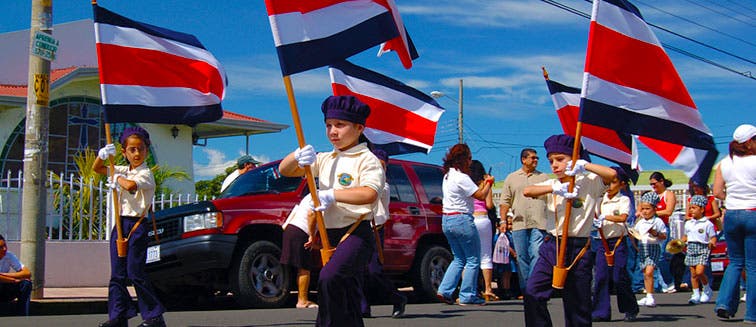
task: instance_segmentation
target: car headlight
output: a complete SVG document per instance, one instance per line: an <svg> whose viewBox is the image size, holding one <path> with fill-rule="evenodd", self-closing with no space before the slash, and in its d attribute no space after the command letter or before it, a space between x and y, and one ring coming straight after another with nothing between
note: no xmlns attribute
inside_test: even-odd
<svg viewBox="0 0 756 327"><path fill-rule="evenodd" d="M221 227L223 222L222 219L222 214L219 212L210 212L206 213L196 214L184 217L184 227L183 231L188 232L205 229Z"/></svg>

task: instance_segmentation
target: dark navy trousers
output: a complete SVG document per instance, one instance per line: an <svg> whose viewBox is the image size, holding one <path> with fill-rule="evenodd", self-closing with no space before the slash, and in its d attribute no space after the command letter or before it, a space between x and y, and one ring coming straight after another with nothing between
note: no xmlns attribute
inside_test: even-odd
<svg viewBox="0 0 756 327"><path fill-rule="evenodd" d="M555 239L553 235L546 235L539 251L539 257L528 280L524 296L525 317L526 327L553 326L547 304L553 292L552 283L553 268L556 264L556 256L557 252ZM594 252L589 248L583 256L571 269L568 273L562 294L566 326L591 326L592 322L591 312L592 308L591 295L592 271L594 263ZM567 243L567 248L564 265L569 266L588 240L588 238L569 237Z"/></svg>
<svg viewBox="0 0 756 327"><path fill-rule="evenodd" d="M134 231L128 241L128 252L126 257L118 257L116 245L117 229L113 228L110 243L111 275L109 284L108 297L108 309L109 319L126 319L136 316L136 308L127 289L127 282L130 280L136 291L139 312L144 320L161 316L165 311L147 277L145 270L146 251L148 244L148 225L143 222ZM122 217L122 228L125 238L139 218L133 217Z"/></svg>
<svg viewBox="0 0 756 327"><path fill-rule="evenodd" d="M29 280L23 280L17 283L0 283L0 302L10 302L17 298L17 302L13 306L11 314L22 316L29 316L30 297L32 289L32 282Z"/></svg>
<svg viewBox="0 0 756 327"><path fill-rule="evenodd" d="M359 279L370 259L375 247L374 237L369 222L363 221L341 244L339 241L349 228L328 229L327 233L331 244L338 244L330 260L320 271L318 282L318 305L317 326L330 326L334 327L353 326L364 326L360 304L362 293Z"/></svg>
<svg viewBox="0 0 756 327"><path fill-rule="evenodd" d="M595 251L595 260L593 298L593 305L592 318L611 319L611 306L609 285L611 280L616 289L616 293L619 310L622 313L630 313L637 314L639 310L634 294L631 288L631 280L626 268L628 255L628 247L623 243L628 240L623 238L623 241L614 252L614 266L610 267L607 265L604 246L599 238L592 241L598 243L599 247L594 247ZM614 248L618 238L611 238L606 240L610 250Z"/></svg>
<svg viewBox="0 0 756 327"><path fill-rule="evenodd" d="M382 299L388 299L391 304L398 305L404 300L404 296L397 290L393 283L383 272L383 266L380 262L379 258L378 249L376 248L372 255L362 279L360 279L362 293L362 298L360 302L361 310L362 314L371 314L370 303L368 297L370 290L374 290L376 295L380 295ZM379 235L381 239L381 245L383 242L383 227L379 231Z"/></svg>

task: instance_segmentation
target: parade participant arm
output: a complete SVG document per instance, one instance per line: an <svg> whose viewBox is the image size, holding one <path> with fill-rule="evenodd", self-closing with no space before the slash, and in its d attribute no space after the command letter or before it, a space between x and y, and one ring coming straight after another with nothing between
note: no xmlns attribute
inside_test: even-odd
<svg viewBox="0 0 756 327"><path fill-rule="evenodd" d="M279 172L283 175L289 177L296 177L305 175L304 165L300 166L299 161L296 157L296 152L300 151L300 147L293 152L289 154L280 162L279 167ZM303 150L309 148L311 149L312 147L306 144L305 147L301 148ZM314 163L314 159L310 164Z"/></svg>
<svg viewBox="0 0 756 327"><path fill-rule="evenodd" d="M115 148L114 144L108 144L102 148L98 152L97 157L94 162L92 169L97 173L102 175L106 175L108 173L107 168L105 165L105 161L111 156L115 156L116 152L116 148Z"/></svg>
<svg viewBox="0 0 756 327"><path fill-rule="evenodd" d="M523 195L526 197L536 198L550 193L564 197L568 199L575 198L577 195L579 190L579 186L575 184L573 192L568 192L568 182L561 182L558 180L553 180L551 184L545 185L532 185L528 186L523 189Z"/></svg>
<svg viewBox="0 0 756 327"><path fill-rule="evenodd" d="M487 196L490 191L494 181L494 177L489 175L488 175L486 176L485 176L484 180L479 186L475 193L472 194L472 197L479 200L484 201L485 201Z"/></svg>
<svg viewBox="0 0 756 327"><path fill-rule="evenodd" d="M616 177L616 171L609 167L601 165L588 162L582 159L577 160L574 168L573 169L571 160L567 165L565 174L569 176L574 176L583 173L587 171L594 173L598 175L602 178L603 183L606 185L610 184L612 180Z"/></svg>
<svg viewBox="0 0 756 327"><path fill-rule="evenodd" d="M708 244L709 249L713 250L716 246L717 241L717 237L716 236L712 236Z"/></svg>

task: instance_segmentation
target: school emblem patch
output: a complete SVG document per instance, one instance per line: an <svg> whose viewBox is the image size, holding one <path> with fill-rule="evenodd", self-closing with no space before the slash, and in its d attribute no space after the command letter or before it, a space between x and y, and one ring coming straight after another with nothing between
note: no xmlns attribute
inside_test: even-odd
<svg viewBox="0 0 756 327"><path fill-rule="evenodd" d="M354 179L350 174L344 173L342 173L338 175L337 176L339 184L343 186L350 186Z"/></svg>
<svg viewBox="0 0 756 327"><path fill-rule="evenodd" d="M699 228L698 233L703 234L704 233L704 229L700 229Z"/></svg>

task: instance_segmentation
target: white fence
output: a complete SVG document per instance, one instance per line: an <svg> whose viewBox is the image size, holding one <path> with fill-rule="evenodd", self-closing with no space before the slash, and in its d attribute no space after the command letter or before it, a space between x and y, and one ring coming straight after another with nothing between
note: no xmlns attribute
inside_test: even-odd
<svg viewBox="0 0 756 327"><path fill-rule="evenodd" d="M46 209L46 218L47 240L77 241L106 240L110 238L110 228L112 224L107 217L108 194L105 185L101 182L94 186L91 182L85 182L81 177L71 174L63 178L51 172L48 176L46 183L47 190ZM0 176L0 233L9 241L20 240L23 181L23 174L20 170L14 174L8 171L4 176ZM201 199L195 194L157 194L153 200L153 206L156 211L202 200L208 200L206 196Z"/></svg>

